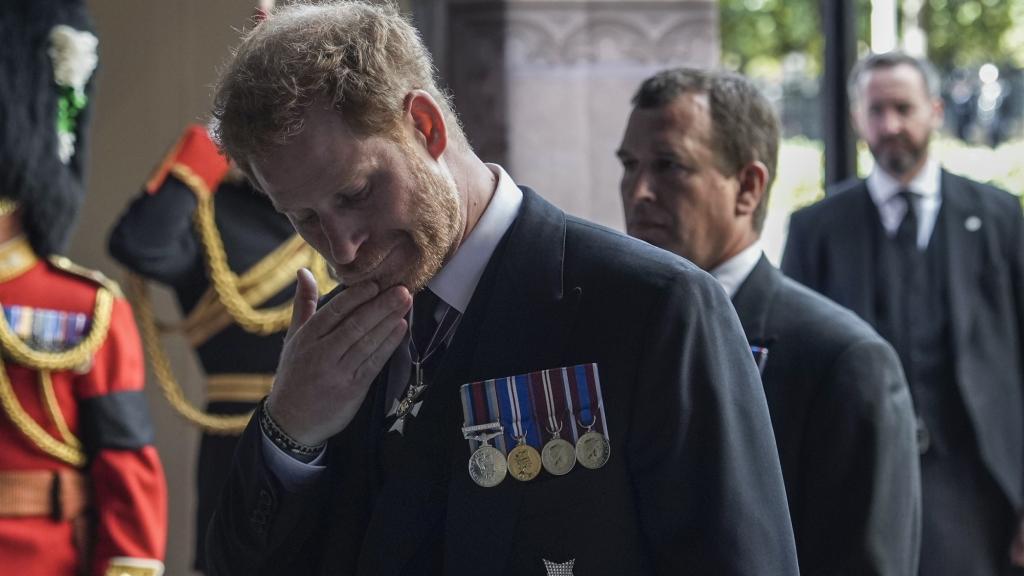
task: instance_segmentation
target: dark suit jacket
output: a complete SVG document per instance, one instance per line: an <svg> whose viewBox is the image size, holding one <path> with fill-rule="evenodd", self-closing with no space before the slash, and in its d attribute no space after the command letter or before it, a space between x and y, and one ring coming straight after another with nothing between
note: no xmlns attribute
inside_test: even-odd
<svg viewBox="0 0 1024 576"><path fill-rule="evenodd" d="M920 532L920 490L914 414L909 390L896 352L864 320L785 277L763 257L735 294L733 301L750 344L768 348L763 380L781 460L795 533L801 573L807 576L833 574L916 575Z"/></svg>
<svg viewBox="0 0 1024 576"><path fill-rule="evenodd" d="M981 458L1016 511L1021 510L1024 485L1024 413L1022 409L1024 305L1024 226L1019 199L1005 192L943 171L941 183L942 213L938 223L945 225L949 250L946 257L957 384L977 436ZM878 216L864 181L847 182L821 202L792 214L782 269L789 276L854 311L873 325L877 325L875 314L876 265L871 219Z"/></svg>
<svg viewBox="0 0 1024 576"><path fill-rule="evenodd" d="M526 188L520 214L489 263L418 416L406 424L404 456L383 481L375 473L383 403L368 400L352 425L329 442L326 471L314 487L297 494L285 493L262 459L260 431L254 424L243 435L232 475L211 528L208 548L213 574L359 574L380 576L433 573L414 562L430 554L423 546L443 549L444 574L472 576L483 574L544 575L543 559L562 563L574 558L577 575L660 574L796 574L797 566L791 526L766 401L736 314L721 288L704 272L670 254L561 212ZM463 424L458 389L461 383L583 362L598 362L611 441L611 461L598 471L578 467L562 478L544 474L529 483L507 478L495 488L478 488L466 473L470 450L460 431ZM370 396L383 394L380 377Z"/></svg>

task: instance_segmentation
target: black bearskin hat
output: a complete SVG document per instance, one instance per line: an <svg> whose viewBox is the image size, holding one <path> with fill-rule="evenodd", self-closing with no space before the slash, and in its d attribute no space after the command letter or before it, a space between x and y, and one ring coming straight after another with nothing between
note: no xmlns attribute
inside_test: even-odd
<svg viewBox="0 0 1024 576"><path fill-rule="evenodd" d="M91 108L89 100L96 63L96 40L83 0L4 0L0 10L0 166L0 197L20 202L22 223L32 247L41 257L62 251L73 227L85 190L86 132Z"/></svg>

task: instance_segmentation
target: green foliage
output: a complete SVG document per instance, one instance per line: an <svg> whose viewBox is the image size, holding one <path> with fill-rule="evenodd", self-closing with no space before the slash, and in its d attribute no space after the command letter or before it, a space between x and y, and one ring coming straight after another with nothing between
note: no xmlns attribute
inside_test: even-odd
<svg viewBox="0 0 1024 576"><path fill-rule="evenodd" d="M1005 36L1015 26L1014 17L1020 17L1019 11L1012 8L1015 3L1002 0L926 0L921 15L922 27L927 31L929 56L939 69L950 70L958 66L969 66L992 61L1001 62L1012 56L1005 51Z"/></svg>
<svg viewBox="0 0 1024 576"><path fill-rule="evenodd" d="M820 18L820 0L719 0L722 61L728 66L744 73L778 67L785 56L794 52L806 54L812 64L811 74L820 71L824 47ZM1000 0L924 0L919 22L927 33L929 57L940 70L950 70L958 66L972 66L986 62L1024 64L1024 2ZM852 0L856 2L858 37L861 49L867 47L870 31L870 0Z"/></svg>
<svg viewBox="0 0 1024 576"><path fill-rule="evenodd" d="M719 0L722 61L728 66L745 73L751 73L751 68L764 67L767 61L778 65L782 58L791 53L802 53L808 56L812 64L811 74L820 72L824 51L824 41L820 19L820 0ZM855 0L858 17L858 39L867 39L870 10L870 0Z"/></svg>

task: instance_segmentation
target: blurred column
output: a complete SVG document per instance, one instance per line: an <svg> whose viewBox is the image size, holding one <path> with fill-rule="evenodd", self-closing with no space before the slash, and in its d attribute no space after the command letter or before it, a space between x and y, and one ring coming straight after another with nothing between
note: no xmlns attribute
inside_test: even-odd
<svg viewBox="0 0 1024 576"><path fill-rule="evenodd" d="M902 8L903 17L902 20L902 46L905 51L911 55L916 57L923 58L927 56L927 35L920 22L922 8L923 10L924 0L904 0Z"/></svg>
<svg viewBox="0 0 1024 576"><path fill-rule="evenodd" d="M897 46L898 38L897 27L898 11L897 0L871 0L871 22L870 41L871 51L875 53L882 53L894 50ZM843 0L842 3L847 3Z"/></svg>
<svg viewBox="0 0 1024 576"><path fill-rule="evenodd" d="M856 14L853 0L821 0L821 11L825 41L825 60L823 80L822 101L825 153L825 186L830 185L856 176L856 140L850 120L850 113L845 81L856 59Z"/></svg>
<svg viewBox="0 0 1024 576"><path fill-rule="evenodd" d="M631 108L629 100L642 79L667 66L716 66L719 58L718 9L716 0L648 0L644 1L578 0L432 0L420 3L414 15L433 52L443 78L454 93L456 105L470 139L481 159L501 163L519 183L535 187L541 194L569 212L616 227L623 225L617 187L621 172L615 154Z"/></svg>

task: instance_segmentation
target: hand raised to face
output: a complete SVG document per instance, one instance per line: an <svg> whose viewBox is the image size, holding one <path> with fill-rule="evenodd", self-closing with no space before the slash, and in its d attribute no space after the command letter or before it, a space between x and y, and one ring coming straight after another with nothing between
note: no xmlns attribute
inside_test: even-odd
<svg viewBox="0 0 1024 576"><path fill-rule="evenodd" d="M407 328L405 317L412 304L412 297L404 286L395 286L381 292L371 281L347 288L317 311L318 290L316 280L308 270L300 269L298 279L292 321L287 333L273 389L267 401L267 409L275 422L295 441L308 445L316 445L345 429L352 420L365 399L371 384L402 340Z"/></svg>

